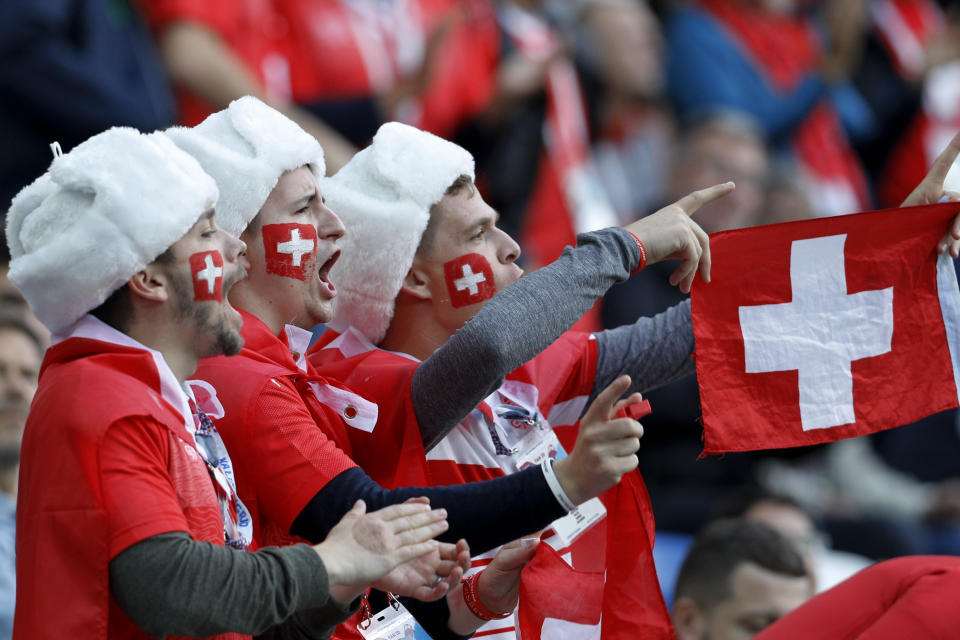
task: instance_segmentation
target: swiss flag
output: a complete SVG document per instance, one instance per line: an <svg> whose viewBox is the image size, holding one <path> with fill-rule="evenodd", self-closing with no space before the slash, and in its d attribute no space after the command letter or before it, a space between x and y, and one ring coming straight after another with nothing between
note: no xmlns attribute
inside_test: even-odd
<svg viewBox="0 0 960 640"><path fill-rule="evenodd" d="M216 389L210 384L203 380L187 380L186 383L190 388L194 395L196 406L211 418L215 420L225 417L225 410L217 395Z"/></svg>
<svg viewBox="0 0 960 640"><path fill-rule="evenodd" d="M909 423L933 413L958 406L960 299L952 260L934 249L960 208L956 202L936 205L817 219L719 233L711 237L712 283L695 282L692 293L692 312L696 346L696 363L703 414L705 453L799 446L843 439Z"/></svg>
<svg viewBox="0 0 960 640"><path fill-rule="evenodd" d="M599 567L594 571L573 569L549 544L541 544L533 560L522 572L518 626L521 640L585 640L599 638L606 640L669 640L675 637L670 615L661 593L653 558L655 524L648 493L639 471L624 476L618 485L601 495L608 517L574 542L570 549L575 565L593 565L577 555L590 551L582 545L591 545L585 538L602 528L601 541L605 540Z"/></svg>
<svg viewBox="0 0 960 640"><path fill-rule="evenodd" d="M601 623L603 582L603 573L579 571L569 566L549 544L540 544L533 559L522 571L520 591L519 626L522 640L550 640L587 639L597 637L596 628Z"/></svg>
<svg viewBox="0 0 960 640"><path fill-rule="evenodd" d="M308 274L316 265L317 232L313 225L305 224L286 223L280 224L265 225L262 229L267 273L303 280L307 280Z"/></svg>
<svg viewBox="0 0 960 640"><path fill-rule="evenodd" d="M191 267L194 289L194 297L196 301L221 301L223 284L223 261L221 252L214 250L191 254L189 259Z"/></svg>
<svg viewBox="0 0 960 640"><path fill-rule="evenodd" d="M670 615L661 592L653 557L655 522L651 503L645 484L638 470L625 475L619 484L600 496L608 512L606 536L606 568L603 600L602 639L607 640L633 640L638 637L647 640L669 640L675 637Z"/></svg>
<svg viewBox="0 0 960 640"><path fill-rule="evenodd" d="M452 306L456 308L484 301L493 297L497 293L492 270L489 263L485 257L476 253L470 253L459 257L444 264L444 273Z"/></svg>

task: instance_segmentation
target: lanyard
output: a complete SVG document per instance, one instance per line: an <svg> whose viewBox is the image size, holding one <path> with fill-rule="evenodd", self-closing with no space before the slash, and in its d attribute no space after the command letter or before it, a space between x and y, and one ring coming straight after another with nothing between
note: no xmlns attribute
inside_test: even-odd
<svg viewBox="0 0 960 640"><path fill-rule="evenodd" d="M232 548L245 549L252 540L252 518L237 494L232 462L224 444L210 417L191 401L196 427L195 438L197 447L214 483L223 519L225 543Z"/></svg>

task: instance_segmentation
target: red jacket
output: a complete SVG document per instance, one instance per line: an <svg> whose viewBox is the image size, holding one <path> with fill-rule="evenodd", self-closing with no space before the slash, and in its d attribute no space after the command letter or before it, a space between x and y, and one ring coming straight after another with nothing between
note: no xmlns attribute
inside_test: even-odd
<svg viewBox="0 0 960 640"><path fill-rule="evenodd" d="M193 378L211 384L222 409L210 414L236 466L237 492L254 520L254 537L259 543L280 545L302 541L289 534L292 523L313 497L336 475L355 466L347 430L357 430L376 422L376 406L345 389L318 376L303 356L309 340L309 332L288 326L278 338L260 319L242 311L244 347L240 355L203 359ZM291 346L291 337L304 343Z"/></svg>
<svg viewBox="0 0 960 640"><path fill-rule="evenodd" d="M14 635L18 640L61 638L101 640L148 638L120 609L110 592L108 565L112 558L137 542L162 533L185 532L195 539L220 545L224 543L223 521L214 487L185 420L193 421L176 380L157 354L138 347L133 341L89 316L82 321L74 335L47 350L22 445L17 514L17 595ZM250 637L225 633L220 639Z"/></svg>
<svg viewBox="0 0 960 640"><path fill-rule="evenodd" d="M573 633L570 623L599 627L602 612L602 636L609 640L637 637L638 633L649 639L673 637L673 630L658 586L652 558L654 523L648 496L640 474L633 473L601 497L606 515L567 545L555 523L542 537L566 560L550 568L550 577L543 581L572 588L571 598L581 598L594 585L591 595L596 607L578 617L570 617L569 602L553 593L536 597L536 611L525 617L525 600L521 597L519 617L490 621L477 634L492 640L519 638L525 618L549 618L567 634ZM553 430L565 451L572 451L577 434L579 417L585 407L594 384L597 356L596 342L591 334L569 331L533 360L508 375L503 385L475 409L430 452L417 458L408 449L399 466L408 473L425 466L431 486L450 485L495 478L518 470L517 457L498 453L498 447L523 449L538 430L528 423L540 421L542 441L549 448L548 433ZM349 328L342 336L329 329L311 350L309 358L322 374L341 380L380 405L380 418L377 426L378 444L368 443L365 448L376 449L380 459L362 467L371 477L387 487L398 474L388 443L405 441L417 429L410 390L411 380L419 362L409 356L377 349L357 331ZM473 571L482 570L497 550L473 558ZM496 444L489 432L493 428L502 439ZM526 592L540 594L535 584L530 584Z"/></svg>

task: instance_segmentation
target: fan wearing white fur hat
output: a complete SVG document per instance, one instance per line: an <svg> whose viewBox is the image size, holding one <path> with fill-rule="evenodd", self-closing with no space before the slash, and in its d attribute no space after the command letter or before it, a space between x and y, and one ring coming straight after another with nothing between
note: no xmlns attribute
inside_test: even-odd
<svg viewBox="0 0 960 640"><path fill-rule="evenodd" d="M475 190L468 152L429 134L395 123L383 126L371 144L322 185L329 205L345 224L341 258L330 275L339 288L338 312L332 325L339 331L324 334L308 356L319 372L338 380L377 403L387 404L404 388L403 405L382 416L378 430L403 430L403 414L415 411L428 453L426 463L432 481L445 485L508 474L523 466L534 452L551 451L574 440L582 410L611 381L626 372L631 375L633 389L644 391L692 373L693 335L688 301L654 318L641 318L636 324L591 335L567 332L537 357L517 369L451 432L443 421L432 422L442 384L455 396L462 381L483 380L483 369L495 371L499 357L512 357L533 344L548 344L591 307L614 281L625 278L639 264L633 240L623 229L586 234L555 263L517 281L518 245L496 227L496 214ZM633 614L644 615L637 601L617 608L612 579L618 568L640 564L621 544L612 554L590 531L560 523L544 541L571 556L574 569L607 573L591 584L604 589L592 623L597 630L584 629L583 612L556 611L551 630L559 637L604 637ZM648 265L677 249L662 249L650 227L666 217L683 226L696 208L731 188L719 184L626 227L645 247ZM932 204L944 195L944 179L960 148L959 134L906 204ZM458 366L436 369L436 356L470 335L488 333L486 343L500 345L475 363L464 357ZM662 635L645 625L650 637L672 636L665 607L656 600L656 577L649 571L646 623L656 619ZM581 508L581 513L614 531L629 514L608 510L611 500ZM522 614L513 619L492 621L481 630L486 639L518 638ZM559 569L552 584L577 580L581 598L589 599L587 574ZM937 247L956 256L960 241L960 216ZM671 281L688 290L698 263L692 259ZM608 242L607 259L594 263L582 258L591 245ZM485 322L491 308L509 300L496 325ZM707 242L702 243L701 273L709 270ZM688 230L699 239L702 232L691 223ZM606 552L606 561L598 566L595 557ZM528 288L535 277L539 286Z"/></svg>
<svg viewBox="0 0 960 640"><path fill-rule="evenodd" d="M242 344L240 315L227 300L229 289L246 275L245 245L216 226L214 207L218 193L214 181L162 133L144 135L132 129L114 128L85 141L67 155L57 154L48 171L14 198L6 222L12 258L8 275L55 337L46 355L22 443L17 513L17 593L14 638L85 638L104 640L173 636L241 638L271 630L295 633L304 624L321 632L351 614L350 606L365 585L388 574L412 591L419 587L438 596L446 589L432 579L438 572L457 582L462 572L456 566L463 549L429 540L447 527L443 513L420 501L365 515L359 502L321 545L256 551L249 514L236 492L233 464L216 431L201 414L193 415L194 397L184 383L202 357L239 352Z"/></svg>
<svg viewBox="0 0 960 640"><path fill-rule="evenodd" d="M356 497L378 507L422 494L447 510L451 526L446 539L466 538L472 548L484 551L546 526L618 482L623 474L635 468L641 427L632 418L611 418L616 408L640 399L634 396L618 401L627 383L621 379L598 397L584 424L582 442L563 460L532 463L525 471L482 483L445 487L381 489L360 468L389 488L432 484L426 472L417 412L409 408L410 381L395 388L396 397L374 404L346 387L317 375L305 357L310 337L307 328L331 318L337 291L328 273L339 258L343 224L326 206L317 180L324 174L322 150L313 139L280 114L251 97L240 99L192 129L171 129L168 134L217 181L223 196L218 212L225 227L239 233L248 246L250 276L231 293L231 302L243 313L245 346L239 357L204 359L195 376L216 392L209 408L238 466L238 494L251 506L257 540L278 544L301 538L318 541ZM418 614L434 636L471 633L492 612L509 613L516 605L520 562L509 571L485 572L476 584L484 610L467 607L466 590L451 593L446 599L451 612L434 608ZM436 387L434 397L443 406L430 416L430 426L445 422L451 429L499 384L501 376L550 342L542 340L496 362L501 369L482 380L446 380ZM498 344L485 345L466 326L459 342L439 350L429 361L436 369L494 352ZM601 251L614 251L620 264L637 265L640 247L627 233L602 249L596 245L577 254L579 261L597 263ZM689 247L694 271L701 247L691 231L681 225L697 248ZM499 323L504 305L490 304L488 323ZM411 158L399 155L383 160L399 168ZM542 275L536 274L520 286L535 290ZM650 249L664 252L667 242L663 239ZM459 151L446 159L455 162L464 158ZM539 301L522 307L532 313ZM399 419L406 428L394 428L400 410ZM673 232L659 228L661 238Z"/></svg>
<svg viewBox="0 0 960 640"><path fill-rule="evenodd" d="M711 186L629 226L586 233L554 263L525 277L515 263L521 251L516 242L497 227L497 215L474 188L472 156L456 145L406 125L391 123L382 126L371 146L358 153L342 170L322 183L330 207L340 215L347 229L342 242L342 256L331 274L339 289L339 306L333 325L342 334L326 333L309 356L318 369L384 406L404 386L403 403L377 425L386 432L408 428L399 418L414 411L428 454L424 462L431 482L445 485L512 474L546 451L559 460L574 441L585 434L581 417L591 402L628 372L633 390L653 388L693 371L689 305L684 305L609 335L565 331L611 286L637 270L668 257L684 258L671 280L687 292L697 272L709 279L709 244L706 234L689 217L701 206L733 190L732 183ZM638 500L618 501L610 495L581 504L578 520L559 519L543 540L562 553L572 553L575 569L614 574L618 567L635 566L644 545L606 555L607 503L628 504L610 519L635 517L646 493L632 474L616 491L633 491ZM435 389L446 387L455 395L465 383L484 389L477 409L453 429ZM493 621L481 629L492 638L519 638L519 617ZM474 364L462 333L484 336L478 343L494 345ZM433 367L437 353L461 343L460 360ZM557 624L582 624L581 612L557 612ZM583 590L603 589L603 577L580 585ZM555 583L576 580L572 571L555 575ZM488 562L487 554L474 557L475 568ZM670 628L663 605L659 623ZM655 611L656 599L645 603Z"/></svg>

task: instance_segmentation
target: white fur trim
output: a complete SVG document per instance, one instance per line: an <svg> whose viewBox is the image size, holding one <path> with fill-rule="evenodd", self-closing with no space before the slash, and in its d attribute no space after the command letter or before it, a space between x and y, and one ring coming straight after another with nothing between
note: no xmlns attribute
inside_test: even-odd
<svg viewBox="0 0 960 640"><path fill-rule="evenodd" d="M88 311L100 305L108 296L182 237L217 200L217 186L192 157L178 149L163 133L143 134L131 128L114 128L88 139L67 154L54 159L47 173L22 190L14 199L7 216L7 235L11 256L9 278L22 291L36 316L55 334L70 326Z"/></svg>
<svg viewBox="0 0 960 640"><path fill-rule="evenodd" d="M194 128L174 127L166 131L177 145L197 159L205 171L213 177L219 187L221 196L217 208L217 222L220 227L238 237L257 214L284 172L308 165L318 181L326 173L323 150L318 141L287 117L252 96L245 96L234 101L225 109L211 115Z"/></svg>
<svg viewBox="0 0 960 640"><path fill-rule="evenodd" d="M450 185L461 175L474 176L474 160L467 151L455 144L410 126L394 122L382 125L369 147L361 151L333 177L322 181L321 187L328 206L342 219L347 231L340 242L342 253L329 276L338 289L337 313L333 326L341 329L353 325L375 345L382 340L393 316L395 299L410 268L429 218L429 208L439 202Z"/></svg>

